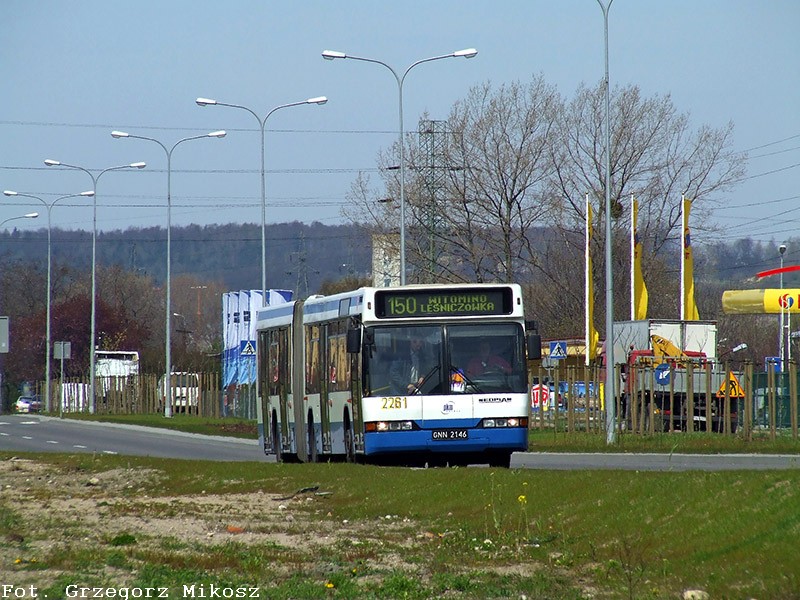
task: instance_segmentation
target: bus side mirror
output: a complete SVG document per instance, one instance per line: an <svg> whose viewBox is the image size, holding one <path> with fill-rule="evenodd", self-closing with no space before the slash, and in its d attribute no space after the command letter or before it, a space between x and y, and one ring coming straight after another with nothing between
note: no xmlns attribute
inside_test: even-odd
<svg viewBox="0 0 800 600"><path fill-rule="evenodd" d="M361 327L353 327L347 330L346 341L346 351L350 354L358 354L361 349Z"/></svg>
<svg viewBox="0 0 800 600"><path fill-rule="evenodd" d="M542 358L541 351L541 336L537 333L529 333L527 336L527 356L528 360L538 360Z"/></svg>

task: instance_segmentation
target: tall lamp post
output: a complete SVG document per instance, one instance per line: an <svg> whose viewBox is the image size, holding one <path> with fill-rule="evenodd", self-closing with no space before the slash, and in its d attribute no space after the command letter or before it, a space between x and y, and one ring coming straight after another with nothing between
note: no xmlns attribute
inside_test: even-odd
<svg viewBox="0 0 800 600"><path fill-rule="evenodd" d="M97 182L103 174L111 171L135 168L140 170L146 166L145 161L110 167L102 170L96 174L85 167L60 162L56 160L46 159L44 162L46 166L58 166L81 171L89 175L92 180L93 214L92 245L91 303L90 364L90 386L89 413L95 413L96 392L95 361L96 329L96 254L97 220Z"/></svg>
<svg viewBox="0 0 800 600"><path fill-rule="evenodd" d="M612 256L611 190L611 162L610 155L611 151L610 130L610 88L608 46L608 15L613 0L608 0L607 6L601 0L597 0L604 16L605 77L604 83L605 91L605 259L606 319L605 328L606 332L605 349L606 372L604 393L606 412L606 440L608 445L616 441L616 429L615 424L616 416L615 367L613 345L614 304L613 297Z"/></svg>
<svg viewBox="0 0 800 600"><path fill-rule="evenodd" d="M18 192L10 190L6 190L2 193L9 197L24 197L37 200L43 204L47 210L47 274L46 315L46 358L45 381L45 411L50 413L51 407L51 298L52 294L51 285L51 230L52 226L51 217L51 212L54 205L58 202L65 199L76 197L94 197L94 192L90 191L62 196L49 203L45 200L37 196Z"/></svg>
<svg viewBox="0 0 800 600"><path fill-rule="evenodd" d="M428 62L455 57L472 58L476 56L478 52L475 48L469 48L448 54L422 59L411 64L400 76L396 70L386 63L376 59L354 56L338 51L326 50L322 52L322 57L327 60L342 59L350 59L378 64L388 69L394 76L398 85L399 109L400 180L400 284L404 286L406 282L405 241L405 171L404 148L403 97L403 84L408 73L417 65Z"/></svg>
<svg viewBox="0 0 800 600"><path fill-rule="evenodd" d="M168 418L172 417L171 352L171 225L171 161L172 153L178 145L188 141L209 138L225 138L226 132L221 130L212 132L206 134L187 137L177 141L169 148L160 141L154 138L126 133L121 131L112 131L111 134L115 139L124 138L139 139L153 142L157 144L164 150L167 161L167 246L166 269L166 301L165 348L165 402L164 415Z"/></svg>
<svg viewBox="0 0 800 600"><path fill-rule="evenodd" d="M247 111L256 118L259 123L261 138L261 162L260 166L261 184L261 245L262 305L266 305L266 197L265 174L265 125L270 116L278 110L290 107L310 104L323 105L327 102L327 97L321 96L301 101L293 102L277 106L272 109L262 118L253 110L243 105L222 102L206 98L197 98L195 103L199 106L222 106L235 108Z"/></svg>
<svg viewBox="0 0 800 600"><path fill-rule="evenodd" d="M783 281L784 255L787 248L785 244L779 245L780 261L780 266L781 270L779 283L780 289L780 296L779 300L780 310L779 357L780 355L780 371L785 372L786 354L786 322L785 311L787 307L784 297L783 290Z"/></svg>

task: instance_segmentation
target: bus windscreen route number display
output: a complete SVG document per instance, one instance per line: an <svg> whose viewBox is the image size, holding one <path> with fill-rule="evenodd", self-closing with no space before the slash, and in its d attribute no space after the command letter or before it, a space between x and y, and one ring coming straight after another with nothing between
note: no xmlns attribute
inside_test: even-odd
<svg viewBox="0 0 800 600"><path fill-rule="evenodd" d="M510 314L512 310L512 294L510 288L491 288L489 289L464 289L456 291L405 290L401 291L376 291L375 299L376 305L376 314L378 318L398 318L444 316L477 316Z"/></svg>

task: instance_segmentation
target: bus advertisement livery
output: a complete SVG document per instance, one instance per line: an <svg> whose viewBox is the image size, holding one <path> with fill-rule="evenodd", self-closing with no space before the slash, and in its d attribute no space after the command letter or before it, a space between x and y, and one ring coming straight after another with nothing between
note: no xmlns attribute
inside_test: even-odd
<svg viewBox="0 0 800 600"><path fill-rule="evenodd" d="M259 438L264 451L280 460L316 461L343 458L347 460L405 464L456 465L484 462L496 466L509 466L512 452L526 450L529 403L526 358L540 357L540 336L526 332L521 290L517 284L451 284L377 288L369 287L330 296L316 296L257 311L258 399Z"/></svg>

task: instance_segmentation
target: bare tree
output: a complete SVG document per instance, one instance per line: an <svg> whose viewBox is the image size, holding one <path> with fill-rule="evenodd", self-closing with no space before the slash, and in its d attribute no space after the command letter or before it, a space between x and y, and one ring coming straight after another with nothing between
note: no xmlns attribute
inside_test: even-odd
<svg viewBox="0 0 800 600"><path fill-rule="evenodd" d="M479 281L493 280L514 281L531 270L528 265L538 263L537 253L532 246L533 230L549 221L552 200L546 193L546 185L553 172L552 150L561 101L554 87L547 85L540 75L526 84L514 83L502 86L495 91L489 83L473 88L465 99L456 103L449 117L453 143L450 153L452 164L460 168L451 179L453 205L442 213L449 252L458 253Z"/></svg>
<svg viewBox="0 0 800 600"><path fill-rule="evenodd" d="M417 168L422 163L416 138L408 136L406 196L408 217L407 260L421 270L426 263L425 237L435 235L440 252L437 257L441 280L514 281L533 284L548 294L537 302L537 317L564 328L581 329L583 301L585 194L595 207L594 238L592 248L596 300L604 295L605 152L603 87L580 86L571 101L564 101L539 75L526 82L494 87L488 83L476 87L453 106L448 121L448 184L439 207L435 230L424 221L430 202ZM644 98L636 85L615 89L611 98L611 213L615 263L612 268L619 318L628 317L630 196L639 199L639 234L645 244L644 277L650 285L652 316L674 316L677 310L678 261L681 238L681 195L693 199L692 230L700 240L714 204L743 176L746 155L733 152L733 125L693 128L688 114L677 111L669 95ZM377 157L383 193L365 176L360 176L350 192L359 220L378 230L389 231L398 227L398 203L378 203L378 197L398 198L397 147L397 143ZM603 303L596 301L596 320L602 317Z"/></svg>
<svg viewBox="0 0 800 600"><path fill-rule="evenodd" d="M678 112L668 95L643 98L637 85L614 89L611 99L611 195L614 236L627 237L630 220L630 196L636 196L640 204L638 230L646 249L647 260L643 261L645 280L655 278L671 264L677 263L681 237L681 195L692 200L693 232L702 232L716 201L714 194L728 190L743 176L746 155L733 152L733 124L717 129L705 125L693 131L688 114ZM604 231L605 165L604 120L604 93L602 84L593 89L581 86L561 118L555 176L552 181L553 192L564 199L559 225L571 230L582 230L585 217L584 196L588 192L598 208L595 231ZM598 241L601 250L604 242L601 237ZM602 250L595 257L602 260Z"/></svg>

